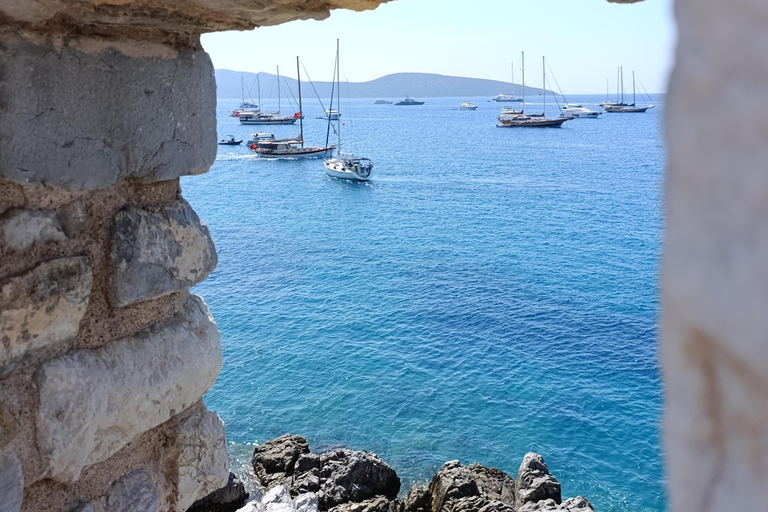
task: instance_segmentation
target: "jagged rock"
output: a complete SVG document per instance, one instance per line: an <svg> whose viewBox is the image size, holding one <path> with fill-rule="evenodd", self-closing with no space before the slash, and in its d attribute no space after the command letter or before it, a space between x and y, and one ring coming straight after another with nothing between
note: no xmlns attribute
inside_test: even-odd
<svg viewBox="0 0 768 512"><path fill-rule="evenodd" d="M301 455L309 453L309 444L302 436L286 434L278 438L267 442L255 448L251 462L256 475L265 487L270 488L277 484L286 484L286 477L293 476L296 463Z"/></svg>
<svg viewBox="0 0 768 512"><path fill-rule="evenodd" d="M459 461L451 461L444 464L433 479L429 487L432 500L432 512L457 510L478 510L483 507L490 506L489 510L507 510L502 507L514 508L514 498L515 480L503 472L495 468L487 468L476 463L466 466L461 465ZM463 498L479 498L479 500L465 500L460 503L452 503Z"/></svg>
<svg viewBox="0 0 768 512"><path fill-rule="evenodd" d="M223 487L196 501L192 505L187 512L232 512L243 506L249 495L245 488L243 483L234 473L230 472L227 484Z"/></svg>
<svg viewBox="0 0 768 512"><path fill-rule="evenodd" d="M478 496L465 496L448 502L444 504L442 510L446 512L515 512L514 507L495 500L491 500Z"/></svg>
<svg viewBox="0 0 768 512"><path fill-rule="evenodd" d="M289 490L283 485L276 485L258 500L255 500L248 503L237 512L318 512L318 503L317 496L312 493L302 494L292 499Z"/></svg>
<svg viewBox="0 0 768 512"><path fill-rule="evenodd" d="M155 486L146 470L142 468L133 471L122 477L113 483L108 493L105 512L160 512L160 498Z"/></svg>
<svg viewBox="0 0 768 512"><path fill-rule="evenodd" d="M362 501L363 502L350 502L338 505L330 509L329 512L399 512L401 502L398 500L390 500L383 496L377 496L377 497Z"/></svg>
<svg viewBox="0 0 768 512"><path fill-rule="evenodd" d="M410 488L403 507L403 512L431 512L431 507L432 499L428 488L419 485L415 485Z"/></svg>
<svg viewBox="0 0 768 512"><path fill-rule="evenodd" d="M579 496L564 501L559 505L552 499L548 499L536 502L529 502L519 509L518 512L595 512L590 502L585 498Z"/></svg>
<svg viewBox="0 0 768 512"><path fill-rule="evenodd" d="M296 465L297 469L292 481L291 490L294 494L305 492L317 492L321 510L327 510L337 505L349 502L360 502L381 495L393 500L400 490L400 480L395 471L374 454L364 451L353 451L346 449L338 449L318 456L303 457Z"/></svg>
<svg viewBox="0 0 768 512"><path fill-rule="evenodd" d="M318 512L319 508L319 502L316 493L304 493L294 498L294 504L296 512Z"/></svg>
<svg viewBox="0 0 768 512"><path fill-rule="evenodd" d="M523 505L529 502L536 502L544 500L551 499L557 504L561 504L561 487L559 483L550 473L541 455L533 453L527 453L518 471L518 474L515 503L518 510L522 509Z"/></svg>

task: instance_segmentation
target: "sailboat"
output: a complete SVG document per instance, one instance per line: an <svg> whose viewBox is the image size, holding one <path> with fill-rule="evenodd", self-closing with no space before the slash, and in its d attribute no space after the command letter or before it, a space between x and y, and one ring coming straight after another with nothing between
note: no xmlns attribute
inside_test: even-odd
<svg viewBox="0 0 768 512"><path fill-rule="evenodd" d="M367 181L370 177L372 172L373 164L370 159L342 153L341 149L342 145L341 136L341 123L337 123L338 149L338 158L325 158L323 162L326 174L331 177L348 180L359 181ZM337 38L337 47L335 67L335 82L337 97L337 109L340 109L340 72L339 49L339 41ZM329 115L327 131L326 146L328 145L330 135L331 119ZM329 109L333 111L333 86L332 89Z"/></svg>
<svg viewBox="0 0 768 512"><path fill-rule="evenodd" d="M269 113L262 112L258 110L254 112L245 112L238 115L241 124L252 125L275 125L294 124L301 113L296 113L292 116L281 116L281 109L280 82L279 65L277 68L277 82L278 104L278 108L277 112Z"/></svg>
<svg viewBox="0 0 768 512"><path fill-rule="evenodd" d="M254 113L259 111L259 106L251 101L247 101L245 98L244 85L244 77L241 77L241 95L242 99L241 103L238 108L229 111L229 117L239 117L243 113ZM249 93L250 95L250 88ZM258 74L257 77L258 80Z"/></svg>
<svg viewBox="0 0 768 512"><path fill-rule="evenodd" d="M544 117L546 114L546 79L545 58L542 56L543 82L543 93L542 95L544 104L542 114L525 114L525 96L524 51L522 55L523 71L522 77L523 93L523 110L512 113L503 113L498 118L499 123L497 127L507 128L518 127L560 127L565 122L574 118L562 116L554 119Z"/></svg>
<svg viewBox="0 0 768 512"><path fill-rule="evenodd" d="M654 106L654 105L649 102L649 104L645 106L636 106L636 94L635 73L633 70L633 99L632 103L624 103L623 68L620 66L621 101L615 104L608 104L603 106L605 111L611 113L643 113Z"/></svg>
<svg viewBox="0 0 768 512"><path fill-rule="evenodd" d="M334 147L332 146L321 147L317 146L308 146L304 144L303 119L301 87L301 81L299 57L297 55L298 97L299 112L294 117L300 121L300 136L296 139L285 140L287 139L278 140L266 137L251 146L251 149L264 158L280 159L281 158L317 158L322 157L333 151Z"/></svg>

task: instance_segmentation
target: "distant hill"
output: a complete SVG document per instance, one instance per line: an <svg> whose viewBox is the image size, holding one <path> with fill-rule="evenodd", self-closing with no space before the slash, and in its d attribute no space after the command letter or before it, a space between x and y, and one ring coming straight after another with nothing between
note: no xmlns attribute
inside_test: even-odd
<svg viewBox="0 0 768 512"><path fill-rule="evenodd" d="M342 96L359 98L401 98L408 94L414 98L435 97L471 97L486 96L490 98L502 93L507 94L522 95L522 85L493 80L450 76L425 73L395 73L365 82L353 83L342 83ZM250 97L257 102L257 74L223 69L216 69L215 73L217 88L217 98L241 98L241 83L244 83L246 98ZM261 72L258 74L262 100L277 97L275 75ZM331 82L313 82L314 88L323 100L329 97L331 89ZM285 86L286 82L293 95L297 94L296 79L281 76L281 81L284 85L282 94L286 95ZM302 79L302 96L306 98L314 98L314 93L310 84ZM526 86L526 95L540 95L541 89Z"/></svg>

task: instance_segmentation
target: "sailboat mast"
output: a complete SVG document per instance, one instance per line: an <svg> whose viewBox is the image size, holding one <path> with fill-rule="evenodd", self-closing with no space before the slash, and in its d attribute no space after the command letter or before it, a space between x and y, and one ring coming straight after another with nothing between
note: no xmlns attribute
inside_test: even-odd
<svg viewBox="0 0 768 512"><path fill-rule="evenodd" d="M242 101L244 104L244 77L241 77L241 95Z"/></svg>
<svg viewBox="0 0 768 512"><path fill-rule="evenodd" d="M337 111L340 115L337 115L337 124L338 146L338 156L341 157L341 136L340 131L341 131L340 108L340 69L339 46L339 39L337 39L337 53L336 58L337 80ZM329 112L329 116L331 115Z"/></svg>
<svg viewBox="0 0 768 512"><path fill-rule="evenodd" d="M303 126L302 96L301 95L301 84L299 62L299 58L297 55L297 73L298 93L299 113L300 129L300 133L301 147L304 147Z"/></svg>
<svg viewBox="0 0 768 512"><path fill-rule="evenodd" d="M257 108L260 112L261 111L261 107L260 90L260 76L257 72L257 83L258 99L258 103Z"/></svg>
<svg viewBox="0 0 768 512"><path fill-rule="evenodd" d="M279 80L280 80L279 70L279 66L277 66L277 84L278 104L278 110L277 114L280 115L281 113L281 103L280 88L280 84Z"/></svg>
<svg viewBox="0 0 768 512"><path fill-rule="evenodd" d="M542 56L542 73L543 85L542 89L543 103L543 111L545 115L546 113L546 81L545 62L545 58L546 57Z"/></svg>
<svg viewBox="0 0 768 512"><path fill-rule="evenodd" d="M623 72L623 66L620 67L621 87L621 103L623 106L624 102L624 91Z"/></svg>
<svg viewBox="0 0 768 512"><path fill-rule="evenodd" d="M523 107L525 104L525 69L524 50L521 54L521 58L522 66L521 70L522 72L522 83L523 91L522 89Z"/></svg>
<svg viewBox="0 0 768 512"><path fill-rule="evenodd" d="M636 103L636 99L635 84L635 73L633 70L633 107Z"/></svg>

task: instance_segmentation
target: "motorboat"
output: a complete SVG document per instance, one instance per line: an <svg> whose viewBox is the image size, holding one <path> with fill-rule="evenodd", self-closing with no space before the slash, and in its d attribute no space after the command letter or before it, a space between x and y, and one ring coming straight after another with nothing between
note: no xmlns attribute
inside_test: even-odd
<svg viewBox="0 0 768 512"><path fill-rule="evenodd" d="M467 102L463 102L459 108L459 110L476 110L477 106L468 101Z"/></svg>
<svg viewBox="0 0 768 512"><path fill-rule="evenodd" d="M408 96L406 96L405 99L398 102L394 103L395 106L407 106L422 105L426 102L414 100Z"/></svg>
<svg viewBox="0 0 768 512"><path fill-rule="evenodd" d="M326 109L325 112L325 116L318 117L318 119L323 119L338 120L340 116L337 110L335 109Z"/></svg>
<svg viewBox="0 0 768 512"><path fill-rule="evenodd" d="M234 136L229 134L228 139L223 139L218 142L219 145L240 145L243 141L242 139L238 140L236 140Z"/></svg>
<svg viewBox="0 0 768 512"><path fill-rule="evenodd" d="M384 104L389 105L390 105L394 102L390 101L381 99L374 101L375 106L376 105L382 105Z"/></svg>
<svg viewBox="0 0 768 512"><path fill-rule="evenodd" d="M587 108L580 104L573 104L567 103L563 106L562 111L565 116L570 116L576 118L596 118L600 116L602 112L592 110Z"/></svg>
<svg viewBox="0 0 768 512"><path fill-rule="evenodd" d="M338 138L338 151L336 159L331 154L323 160L326 175L330 177L344 180L357 181L366 181L370 179L372 173L373 165L372 161L368 158L352 155L354 154L342 153L341 123L338 121L335 131ZM337 106L340 102L339 40L337 38L337 47L335 67L336 74L335 79ZM326 147L328 144L332 125L330 116L329 115L327 132ZM333 88L331 94L330 106L332 110L333 104Z"/></svg>
<svg viewBox="0 0 768 512"><path fill-rule="evenodd" d="M517 110L513 107L502 107L501 110L501 116L518 115L522 114L525 112L522 110Z"/></svg>
<svg viewBox="0 0 768 512"><path fill-rule="evenodd" d="M512 95L500 94L493 98L494 103L495 102L521 102L524 100L522 99Z"/></svg>

